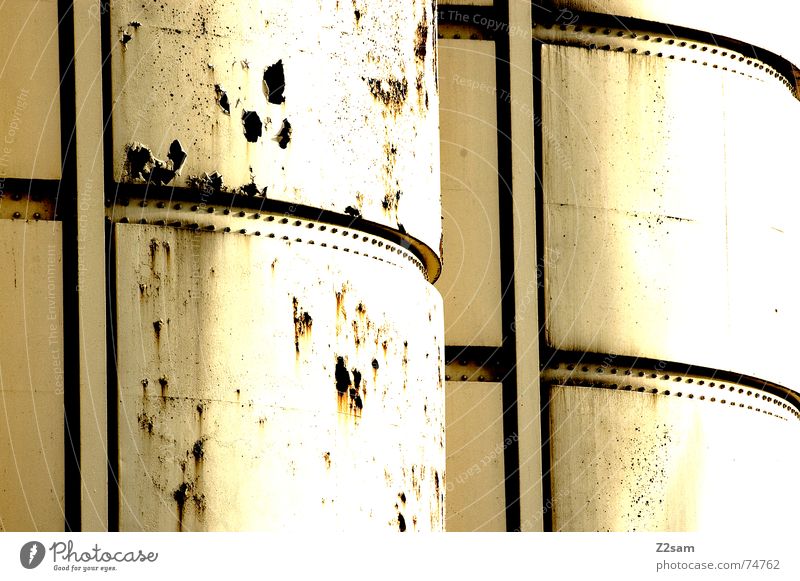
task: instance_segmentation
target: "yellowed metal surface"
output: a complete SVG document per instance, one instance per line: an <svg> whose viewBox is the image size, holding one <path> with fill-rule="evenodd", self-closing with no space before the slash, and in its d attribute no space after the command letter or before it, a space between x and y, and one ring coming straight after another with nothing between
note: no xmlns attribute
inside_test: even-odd
<svg viewBox="0 0 800 581"><path fill-rule="evenodd" d="M509 11L510 88L512 152L511 166L513 195L512 199L514 238L514 286L515 298L513 327L516 337L516 362L520 498L520 527L523 532L539 532L543 530L542 462L541 451L541 412L539 378L539 355L538 278L543 264L539 264L536 238L539 225L536 218L534 157L535 149L541 144L534 144L534 126L542 122L534 114L532 45L526 35L513 33L530 28L532 4L524 0L509 0Z"/></svg>
<svg viewBox="0 0 800 581"><path fill-rule="evenodd" d="M488 383L448 381L446 385L447 481L446 531L451 532L490 531L501 532L506 530L504 454L502 383Z"/></svg>
<svg viewBox="0 0 800 581"><path fill-rule="evenodd" d="M684 362L747 374L792 386L792 346L788 340L800 314L790 297L793 275L780 265L797 245L797 231L789 218L796 214L795 186L790 174L773 170L791 164L783 135L800 126L798 104L779 82L762 83L723 71L650 56L547 46L543 48L543 113L545 253L559 258L546 268L547 341L557 349L621 354ZM563 168L564 159L570 160L571 172Z"/></svg>
<svg viewBox="0 0 800 581"><path fill-rule="evenodd" d="M260 0L207 0L169 5L128 0L111 1L114 179L121 182L143 183L146 179L127 155L132 149L178 173L168 177L170 186L195 186L204 174L221 174L224 188L234 191L247 187L266 197L356 216L410 233L438 253L441 239L438 130L438 96L435 59L436 17L429 2L420 0L408 3L376 1L353 7L351 3L326 3L297 7ZM177 139L185 156L169 156L170 146Z"/></svg>
<svg viewBox="0 0 800 581"><path fill-rule="evenodd" d="M54 222L31 222L0 220L0 294L3 298L0 308L0 443L0 531L64 531L64 379L63 375L61 226Z"/></svg>
<svg viewBox="0 0 800 581"><path fill-rule="evenodd" d="M495 57L493 41L441 40L439 46L441 109L441 181L442 185L444 266L437 287L444 297L447 343L453 345L498 346L502 342L501 309L498 181L497 172L497 139Z"/></svg>
<svg viewBox="0 0 800 581"><path fill-rule="evenodd" d="M74 340L80 340L80 451L82 484L81 505L81 531L100 531L108 529L108 481L106 327L106 241L105 232L103 132L102 70L100 6L93 0L76 0L73 4L77 42L75 60L77 116L76 124L78 203L78 258L80 266L77 275L79 289L79 337Z"/></svg>
<svg viewBox="0 0 800 581"><path fill-rule="evenodd" d="M721 531L790 530L800 515L793 503L783 503L779 511L742 501L751 492L767 495L795 489L800 481L797 465L790 460L800 440L800 424L794 415L785 420L723 402L724 392L716 400L678 397L674 389L669 395L568 386L553 386L550 406L554 531Z"/></svg>
<svg viewBox="0 0 800 581"><path fill-rule="evenodd" d="M128 224L116 224L119 393L120 530L409 530L443 529L445 481L441 298L412 262L390 264L379 259L390 250L373 250L379 258L322 245L305 226L299 240Z"/></svg>
<svg viewBox="0 0 800 581"><path fill-rule="evenodd" d="M0 109L0 180L7 178L35 179L59 179L61 174L60 131L59 72L57 22L57 0L36 0L27 2L11 1L0 3L0 81L3 105ZM0 194L5 189L0 181Z"/></svg>

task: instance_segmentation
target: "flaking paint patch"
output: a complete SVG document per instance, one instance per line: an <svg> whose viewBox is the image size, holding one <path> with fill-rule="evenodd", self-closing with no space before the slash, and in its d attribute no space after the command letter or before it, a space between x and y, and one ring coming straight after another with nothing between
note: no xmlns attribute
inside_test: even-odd
<svg viewBox="0 0 800 581"><path fill-rule="evenodd" d="M309 313L301 308L300 304L296 296L292 298L293 310L294 331L295 347L298 358L301 350L301 340L307 338L311 335L313 320Z"/></svg>
<svg viewBox="0 0 800 581"><path fill-rule="evenodd" d="M282 60L279 60L265 69L263 76L263 82L265 95L269 103L277 105L283 104L285 100L284 92L285 84L284 68Z"/></svg>
<svg viewBox="0 0 800 581"><path fill-rule="evenodd" d="M395 116L401 112L405 104L408 93L408 81L404 78L399 80L393 77L385 79L370 78L366 79L370 92L375 99L383 104L385 108Z"/></svg>

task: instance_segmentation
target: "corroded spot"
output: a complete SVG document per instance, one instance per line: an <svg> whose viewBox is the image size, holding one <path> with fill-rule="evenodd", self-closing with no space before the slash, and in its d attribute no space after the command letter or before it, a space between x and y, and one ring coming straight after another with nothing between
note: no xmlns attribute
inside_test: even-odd
<svg viewBox="0 0 800 581"><path fill-rule="evenodd" d="M335 371L335 376L336 388L340 395L346 393L352 382L351 381L349 372L346 368L344 358L340 356L337 359Z"/></svg>
<svg viewBox="0 0 800 581"><path fill-rule="evenodd" d="M293 307L294 333L296 353L300 353L300 339L310 333L313 321L313 320L309 313L301 309L297 298L293 296Z"/></svg>
<svg viewBox="0 0 800 581"><path fill-rule="evenodd" d="M168 184L180 171L188 155L183 149L180 141L176 139L170 145L166 161L155 158L149 148L139 143L129 143L125 149L125 162L124 167L125 177L131 181L142 180L160 185Z"/></svg>
<svg viewBox="0 0 800 581"><path fill-rule="evenodd" d="M214 86L217 104L224 113L230 115L231 108L228 96L226 92L221 85L218 84Z"/></svg>
<svg viewBox="0 0 800 581"><path fill-rule="evenodd" d="M288 119L284 119L281 128L274 138L273 138L278 144L281 149L286 149L291 140L292 131L292 127Z"/></svg>
<svg viewBox="0 0 800 581"><path fill-rule="evenodd" d="M268 102L272 104L281 104L285 102L284 92L285 82L284 69L282 60L278 60L276 63L265 69L263 76L264 89Z"/></svg>
<svg viewBox="0 0 800 581"><path fill-rule="evenodd" d="M242 121L244 134L248 142L255 143L262 136L263 130L263 125L257 112L253 111L243 110L242 115Z"/></svg>
<svg viewBox="0 0 800 581"><path fill-rule="evenodd" d="M408 84L406 79L398 80L395 78L391 77L387 79L378 79L372 78L366 79L371 93L375 99L381 101L385 107L395 114L399 113L402 109L408 94Z"/></svg>

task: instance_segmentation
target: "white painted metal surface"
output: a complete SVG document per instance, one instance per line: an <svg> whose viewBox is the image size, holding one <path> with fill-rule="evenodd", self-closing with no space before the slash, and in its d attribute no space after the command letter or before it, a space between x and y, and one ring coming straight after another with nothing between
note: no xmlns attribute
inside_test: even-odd
<svg viewBox="0 0 800 581"><path fill-rule="evenodd" d="M168 183L181 187L197 182L189 178L217 172L223 176L225 187L234 191L252 183L269 198L349 214L408 232L438 252L441 236L439 184L438 113L435 48L435 15L429 2L399 3L387 0L355 4L303 2L289 6L263 0L198 0L169 5L128 0L113 0L111 6L113 89L114 178L118 181L141 183L147 178L129 163L127 150L144 146L148 156L163 161L168 169L181 169ZM187 157L179 163L167 157L173 140L178 140Z"/></svg>
<svg viewBox="0 0 800 581"><path fill-rule="evenodd" d="M398 265L313 242L313 232L305 227L302 241L151 226L116 224L121 530L282 530L331 529L442 530L445 484L441 298L411 262Z"/></svg>
<svg viewBox="0 0 800 581"><path fill-rule="evenodd" d="M548 46L542 50L543 65L545 250L559 257L545 272L548 343L559 349L621 354L682 362L747 374L790 386L795 383L791 337L800 315L790 290L796 287L795 274L784 266L799 240L792 218L797 212L796 184L790 173L775 169L793 164L785 137L800 129L800 107L779 82L763 83L719 70L649 56Z"/></svg>
<svg viewBox="0 0 800 581"><path fill-rule="evenodd" d="M59 223L0 220L0 294L3 298L0 307L0 531L64 531L64 374L62 296L61 229Z"/></svg>
<svg viewBox="0 0 800 581"><path fill-rule="evenodd" d="M782 503L779 511L763 504L763 498L796 489L800 481L797 464L791 460L800 440L800 423L793 415L786 421L756 411L705 400L668 395L568 386L553 386L551 404L551 434L554 531L716 531L728 534L732 531L791 530L800 516L800 511L791 503Z"/></svg>

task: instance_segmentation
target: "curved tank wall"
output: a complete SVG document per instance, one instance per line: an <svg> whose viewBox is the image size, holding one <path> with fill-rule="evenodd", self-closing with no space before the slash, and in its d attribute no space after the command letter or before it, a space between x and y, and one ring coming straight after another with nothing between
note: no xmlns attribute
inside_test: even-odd
<svg viewBox="0 0 800 581"><path fill-rule="evenodd" d="M283 7L270 2L197 2L172 6L117 0L111 3L114 191L107 194L108 216L114 226L118 372L119 521L121 530L277 530L340 529L439 530L443 529L444 465L443 318L440 295L429 283L437 275L441 225L438 173L438 104L434 57L435 19L428 3L374 2Z"/></svg>
<svg viewBox="0 0 800 581"><path fill-rule="evenodd" d="M635 17L734 35L743 43L764 41L764 47L791 57L790 46L777 35L767 40L755 26L745 35L743 13L714 10L715 22L703 18L704 10L685 11L682 3L644 8L637 2L568 2L551 4L576 11L570 20L534 25L533 37L540 41L541 85L542 214L544 251L558 258L544 268L545 340L552 356L542 376L549 402L552 525L557 530L737 530L787 526L800 516L790 507L777 513L741 505L737 495L766 481L783 490L797 487L799 473L789 458L799 439L792 335L800 320L790 263L798 247L796 184L792 174L791 138L800 128L800 108L787 62L757 60L746 45L723 39L716 45L688 29L669 35L659 26L621 21L615 26L581 10Z"/></svg>

